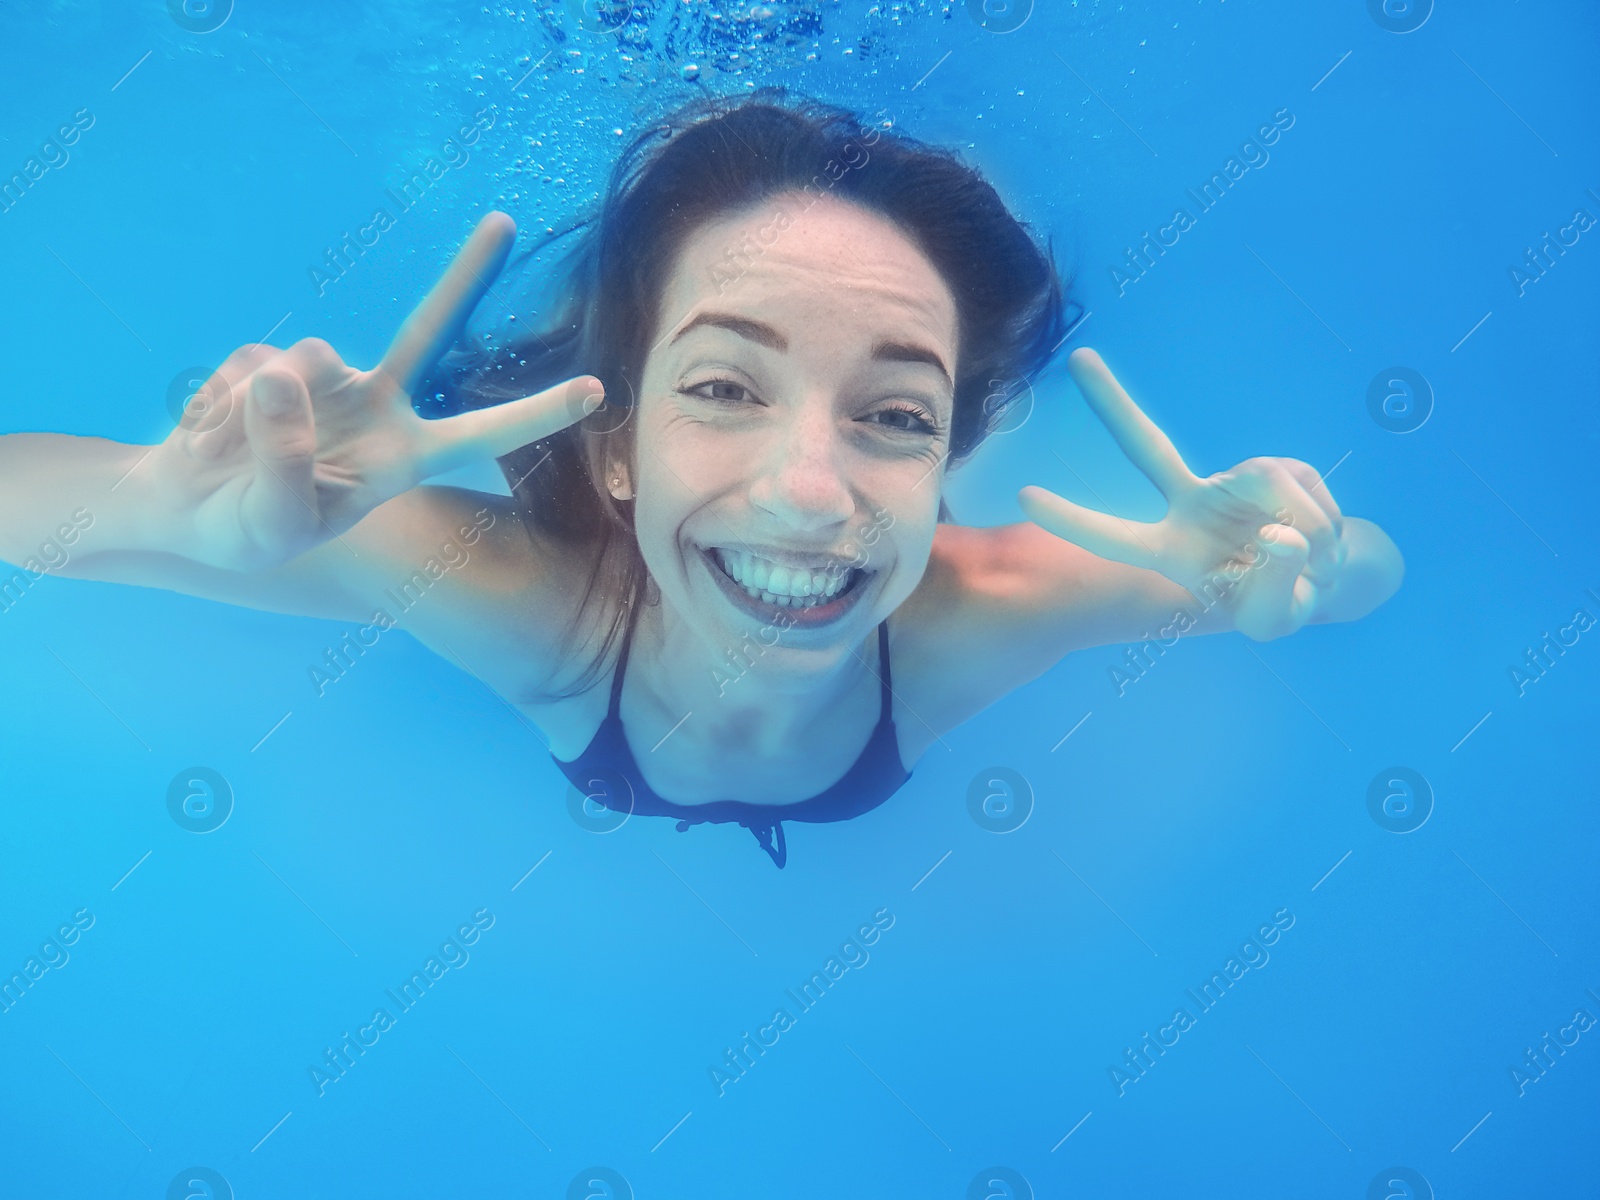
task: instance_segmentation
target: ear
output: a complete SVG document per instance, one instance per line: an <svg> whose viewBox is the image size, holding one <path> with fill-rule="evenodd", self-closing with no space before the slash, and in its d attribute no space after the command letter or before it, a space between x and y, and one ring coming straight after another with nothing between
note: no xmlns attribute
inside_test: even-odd
<svg viewBox="0 0 1600 1200"><path fill-rule="evenodd" d="M634 494L631 476L631 471L627 465L614 458L608 457L605 481L605 485L614 499L621 501L632 499Z"/></svg>
<svg viewBox="0 0 1600 1200"><path fill-rule="evenodd" d="M591 475L616 501L631 500L634 495L632 461L634 440L626 418L619 427L604 431L581 429L580 435L585 448L585 455ZM626 416L631 417L632 412L630 408Z"/></svg>

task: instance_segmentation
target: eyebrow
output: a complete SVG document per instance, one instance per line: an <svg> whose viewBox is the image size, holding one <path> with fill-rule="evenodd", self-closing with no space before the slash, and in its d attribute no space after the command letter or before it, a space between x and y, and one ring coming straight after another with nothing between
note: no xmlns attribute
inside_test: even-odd
<svg viewBox="0 0 1600 1200"><path fill-rule="evenodd" d="M702 312L675 334L671 343L676 343L693 330L703 326L725 329L739 336L782 353L788 351L788 341L779 331L766 323L725 313ZM954 384L949 370L938 354L925 347L910 343L886 340L875 343L870 357L878 361L928 364L938 370L953 389Z"/></svg>

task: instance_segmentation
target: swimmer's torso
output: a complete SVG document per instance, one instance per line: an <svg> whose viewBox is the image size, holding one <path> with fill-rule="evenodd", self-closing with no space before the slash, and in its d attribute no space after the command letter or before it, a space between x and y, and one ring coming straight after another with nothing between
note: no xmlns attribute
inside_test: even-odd
<svg viewBox="0 0 1600 1200"><path fill-rule="evenodd" d="M1156 574L1099 560L1025 523L988 529L939 525L926 571L909 597L887 617L893 676L892 714L901 762L909 770L949 732L1009 692L1042 674L1071 648L1138 636L1142 624L1170 614L1178 588ZM555 756L571 760L583 752L606 717L616 646L593 687L576 696L551 701L549 691L572 681L597 650L613 613L592 601L578 641L561 652L594 563L584 549L536 542L508 499L448 488L418 488L407 503L413 529L384 564L363 562L372 580L404 574L415 547L430 544L418 528L431 526L435 540L458 538L461 530L494 519L457 566L399 618L400 625L448 660L470 670L535 724ZM845 774L865 747L880 714L875 646L865 640L856 648L862 665L845 694L826 709L797 742L755 750L740 736L733 713L706 712L693 728L637 680L639 655L649 653L648 637L636 646L619 704L628 739L646 781L660 795L686 805L724 798L782 805L818 794ZM1062 597L1076 593L1082 604L1062 606Z"/></svg>

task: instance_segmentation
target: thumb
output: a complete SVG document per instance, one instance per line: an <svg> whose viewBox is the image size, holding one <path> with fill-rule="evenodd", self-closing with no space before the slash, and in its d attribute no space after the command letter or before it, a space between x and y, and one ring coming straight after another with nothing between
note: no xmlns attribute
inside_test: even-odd
<svg viewBox="0 0 1600 1200"><path fill-rule="evenodd" d="M310 395L298 374L281 370L260 370L252 377L245 402L245 429L250 451L262 468L245 496L246 521L258 538L269 543L293 539L318 522L313 478L317 440Z"/></svg>
<svg viewBox="0 0 1600 1200"><path fill-rule="evenodd" d="M1256 641L1270 640L1296 632L1310 617L1316 598L1316 586L1303 574L1310 552L1310 545L1304 535L1291 527L1273 524L1265 526L1258 533L1259 557L1240 582L1240 590L1234 605L1235 626L1241 632Z"/></svg>

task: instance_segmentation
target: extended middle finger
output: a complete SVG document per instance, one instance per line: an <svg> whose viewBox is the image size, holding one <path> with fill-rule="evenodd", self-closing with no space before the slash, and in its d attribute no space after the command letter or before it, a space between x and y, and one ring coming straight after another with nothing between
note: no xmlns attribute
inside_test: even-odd
<svg viewBox="0 0 1600 1200"><path fill-rule="evenodd" d="M515 234L515 224L505 213L490 212L481 221L430 292L403 323L378 368L394 379L409 395L434 362L460 334L479 301L487 293L509 256Z"/></svg>

